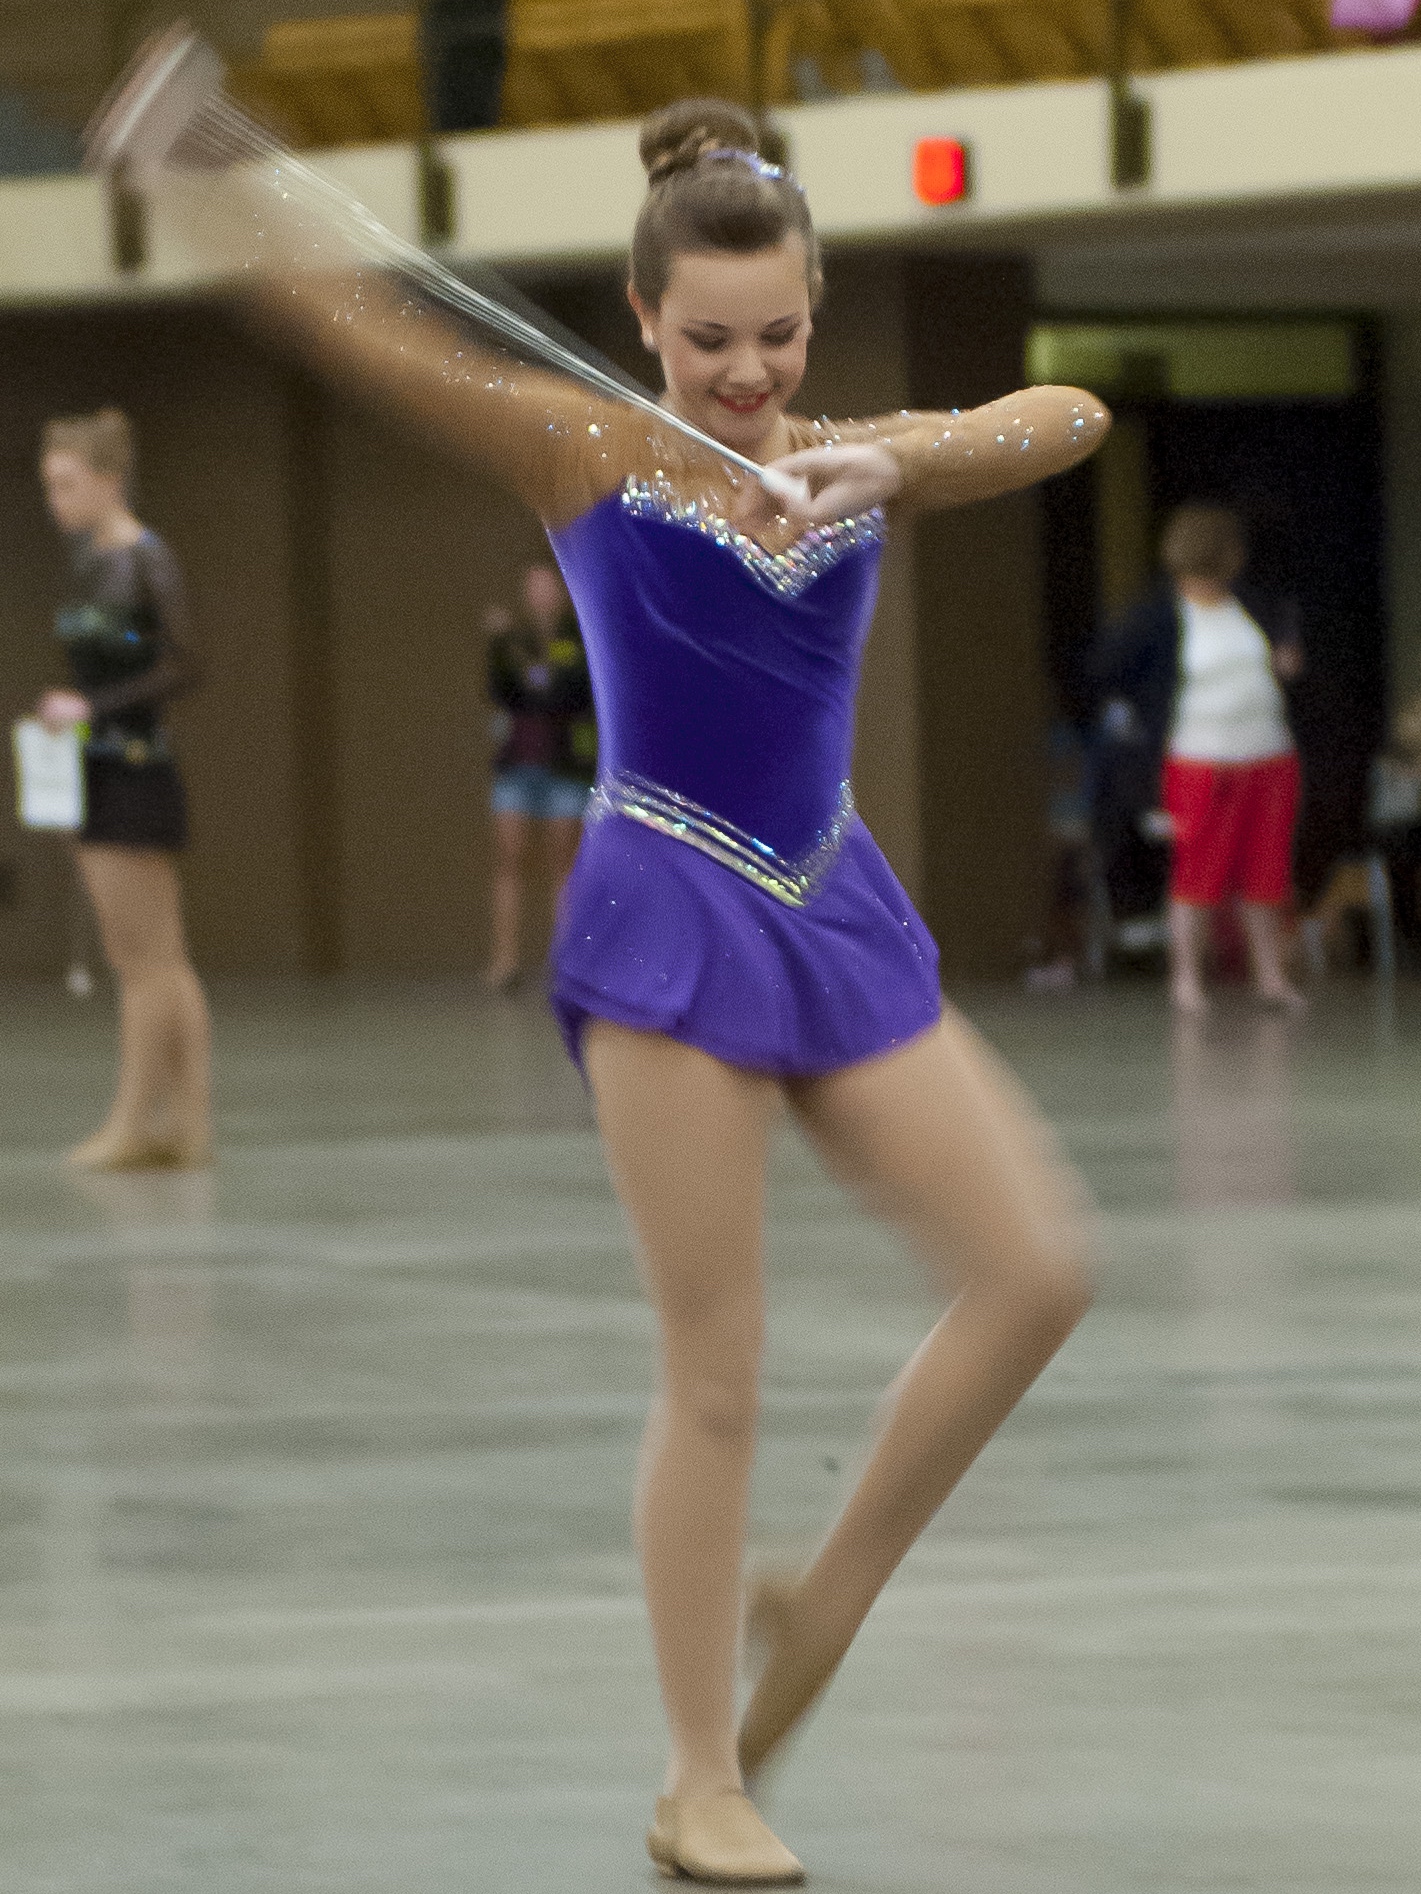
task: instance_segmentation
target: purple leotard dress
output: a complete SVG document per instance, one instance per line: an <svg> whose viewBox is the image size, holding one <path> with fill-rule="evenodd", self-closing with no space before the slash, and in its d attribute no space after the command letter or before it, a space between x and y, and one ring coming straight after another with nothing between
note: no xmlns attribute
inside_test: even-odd
<svg viewBox="0 0 1421 1894"><path fill-rule="evenodd" d="M874 604L885 521L877 511L814 531L777 554L725 523L739 482L730 467L671 423L450 327L419 297L356 271L333 321L324 272L285 273L270 312L320 360L340 362L366 386L503 481L546 522L585 636L599 727L599 769L582 844L564 894L553 950L551 1001L575 1059L590 1017L668 1035L740 1067L785 1077L818 1075L892 1051L931 1028L942 1012L935 944L855 812L848 784L857 675ZM785 415L784 444L793 450L870 444L897 463L896 499L916 511L964 504L1012 492L1078 463L1103 437L1109 414L1079 389L1021 390L963 414L904 411L847 422Z"/></svg>
<svg viewBox="0 0 1421 1894"><path fill-rule="evenodd" d="M678 499L667 483L633 477L551 538L584 631L598 712L600 771L582 844L566 889L553 949L551 1001L574 1059L588 1015L668 1035L738 1066L785 1077L821 1074L903 1045L937 1021L941 1005L935 944L854 808L849 783L855 689L876 595L884 522L878 511L814 532L775 555L696 504Z"/></svg>

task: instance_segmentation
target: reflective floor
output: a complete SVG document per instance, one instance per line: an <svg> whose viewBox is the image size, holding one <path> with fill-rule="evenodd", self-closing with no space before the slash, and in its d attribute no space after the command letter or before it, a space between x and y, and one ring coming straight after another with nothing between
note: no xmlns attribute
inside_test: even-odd
<svg viewBox="0 0 1421 1894"><path fill-rule="evenodd" d="M625 1516L652 1341L582 1096L535 998L496 1002L441 989L318 992L240 988L218 993L223 1163L214 1179L74 1181L54 1152L93 1126L109 1072L109 1009L33 990L0 991L0 1581L0 1883L19 1894L465 1894L621 1894L653 1885L639 1842L662 1762L658 1713ZM1410 1893L1421 1881L1421 999L1384 1015L1364 990L1334 992L1300 1028L1230 1004L1204 1035L1173 1036L1152 990L1057 1000L986 998L968 1008L1044 1100L1102 1203L1103 1286L1098 1307L901 1572L778 1785L771 1813L826 1894ZM925 1289L894 1246L852 1212L788 1133L777 1154L772 1214L773 1336L754 1536L765 1551L809 1546L849 1477L876 1399L932 1316Z"/></svg>

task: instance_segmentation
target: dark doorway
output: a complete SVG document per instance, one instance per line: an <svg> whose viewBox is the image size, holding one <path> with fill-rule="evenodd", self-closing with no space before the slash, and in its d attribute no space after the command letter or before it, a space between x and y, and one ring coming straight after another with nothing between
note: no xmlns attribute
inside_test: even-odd
<svg viewBox="0 0 1421 1894"><path fill-rule="evenodd" d="M1297 844L1297 892L1304 907L1317 898L1337 857L1360 848L1365 838L1369 768L1386 728L1388 655L1383 590L1382 439L1362 335L1357 392L1348 398L1289 400L1197 400L1140 393L1115 398L1115 412L1144 426L1149 492L1143 496L1151 545L1169 508L1189 499L1216 499L1236 507L1247 523L1252 551L1247 579L1256 586L1295 599L1309 663L1294 697L1306 788ZM1047 654L1059 712L1079 724L1093 711L1084 660L1102 615L1096 562L1098 489L1088 466L1048 487L1044 506L1048 579Z"/></svg>
<svg viewBox="0 0 1421 1894"><path fill-rule="evenodd" d="M1148 412L1152 508L1157 519L1172 506L1194 497L1223 500L1238 509L1247 523L1252 551L1247 579L1260 588L1296 599L1308 664L1294 701L1306 788L1297 844L1297 892L1304 907L1316 899L1337 856L1361 848L1365 838L1369 765L1385 733L1387 655L1382 586L1383 535L1381 442L1375 407L1366 393L1344 402L1152 404Z"/></svg>

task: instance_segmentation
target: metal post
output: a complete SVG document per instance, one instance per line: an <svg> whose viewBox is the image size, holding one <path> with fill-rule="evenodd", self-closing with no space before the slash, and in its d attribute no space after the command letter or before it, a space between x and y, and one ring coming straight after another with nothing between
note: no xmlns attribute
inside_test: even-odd
<svg viewBox="0 0 1421 1894"><path fill-rule="evenodd" d="M1151 128L1149 103L1132 90L1129 80L1129 42L1134 0L1110 0L1109 78L1111 103L1111 179L1117 189L1137 188L1149 182L1151 166Z"/></svg>
<svg viewBox="0 0 1421 1894"><path fill-rule="evenodd" d="M788 149L783 134L769 122L766 92L766 52L770 31L782 0L748 0L749 46L749 107L756 122L762 155L773 163L788 163Z"/></svg>
<svg viewBox="0 0 1421 1894"><path fill-rule="evenodd" d="M148 216L146 199L130 179L123 168L119 166L110 173L107 182L108 213L111 254L115 268L124 275L141 272L147 262L148 248Z"/></svg>
<svg viewBox="0 0 1421 1894"><path fill-rule="evenodd" d="M457 218L455 174L433 138L427 134L418 143L418 186L421 240L425 248L436 248L452 241L456 233Z"/></svg>

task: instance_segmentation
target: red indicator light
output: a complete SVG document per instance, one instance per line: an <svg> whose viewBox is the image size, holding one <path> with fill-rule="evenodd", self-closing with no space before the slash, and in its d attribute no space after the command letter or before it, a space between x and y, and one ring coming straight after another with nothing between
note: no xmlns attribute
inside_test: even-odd
<svg viewBox="0 0 1421 1894"><path fill-rule="evenodd" d="M914 148L913 185L915 194L924 204L939 205L961 201L968 195L969 185L968 149L961 140L934 137L919 140Z"/></svg>

